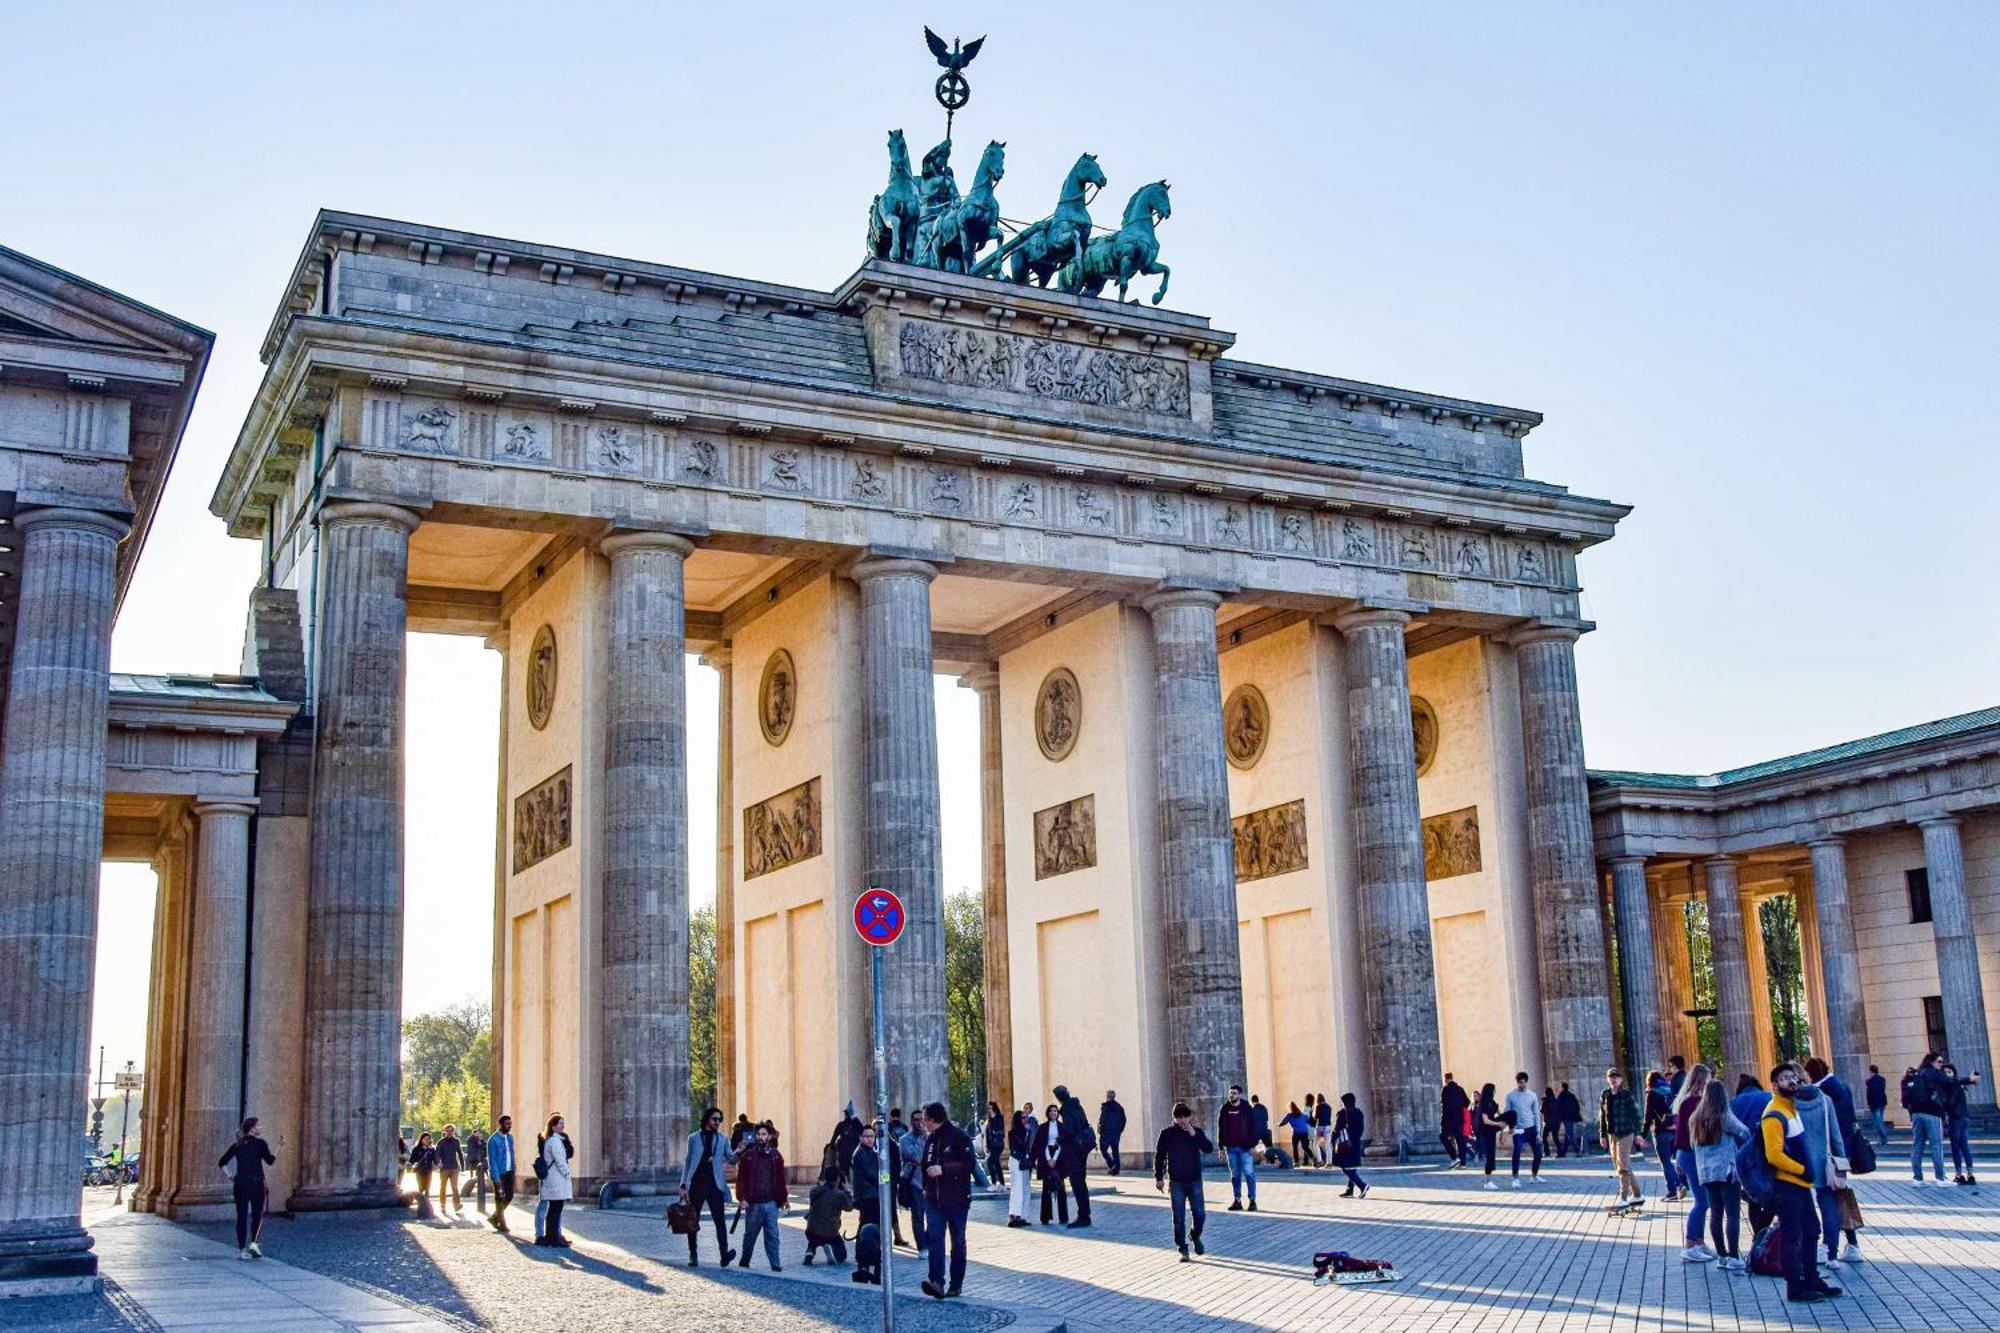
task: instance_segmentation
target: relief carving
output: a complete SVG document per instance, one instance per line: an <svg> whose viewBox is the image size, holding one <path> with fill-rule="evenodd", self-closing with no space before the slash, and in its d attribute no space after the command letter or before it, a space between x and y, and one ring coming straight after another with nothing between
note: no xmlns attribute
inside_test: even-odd
<svg viewBox="0 0 2000 1333"><path fill-rule="evenodd" d="M931 508L953 513L962 512L964 505L961 474L951 469L932 469L929 475L930 483L928 501Z"/></svg>
<svg viewBox="0 0 2000 1333"><path fill-rule="evenodd" d="M783 448L775 451L770 455L770 467L769 484L780 489L793 492L803 492L806 488L806 483L800 471L802 461L799 449Z"/></svg>
<svg viewBox="0 0 2000 1333"><path fill-rule="evenodd" d="M761 731L768 743L774 746L782 745L788 735L796 710L797 688L796 671L789 652L781 648L774 651L765 666L760 680L758 702L758 718Z"/></svg>
<svg viewBox="0 0 2000 1333"><path fill-rule="evenodd" d="M1417 774L1421 777L1427 773L1435 759L1440 735L1439 721L1431 704L1421 696L1411 695L1413 745Z"/></svg>
<svg viewBox="0 0 2000 1333"><path fill-rule="evenodd" d="M1425 533L1417 529L1404 529L1401 533L1401 559L1404 564L1419 567L1428 567L1432 564L1429 546Z"/></svg>
<svg viewBox="0 0 2000 1333"><path fill-rule="evenodd" d="M878 500L886 496L886 481L874 459L863 457L856 459L851 484L851 491L855 498Z"/></svg>
<svg viewBox="0 0 2000 1333"><path fill-rule="evenodd" d="M1086 795L1037 812L1033 815L1035 866L1035 879L1040 880L1095 866L1095 834L1094 795Z"/></svg>
<svg viewBox="0 0 2000 1333"><path fill-rule="evenodd" d="M1516 546L1516 575L1521 582L1539 583L1545 581L1546 577L1539 554L1533 546L1521 544Z"/></svg>
<svg viewBox="0 0 2000 1333"><path fill-rule="evenodd" d="M715 479L718 460L717 446L712 442L703 439L690 442L688 456L683 467L683 475L709 480Z"/></svg>
<svg viewBox="0 0 2000 1333"><path fill-rule="evenodd" d="M1009 489L1002 510L1004 517L1033 521L1038 519L1038 496L1033 483L1023 481L1014 483Z"/></svg>
<svg viewBox="0 0 2000 1333"><path fill-rule="evenodd" d="M903 375L980 389L993 389L1089 405L1182 416L1192 413L1187 367L1169 359L907 319L900 330L898 352Z"/></svg>
<svg viewBox="0 0 2000 1333"><path fill-rule="evenodd" d="M1161 533L1170 534L1177 532L1179 527L1179 509L1164 496L1154 495L1149 498L1154 527Z"/></svg>
<svg viewBox="0 0 2000 1333"><path fill-rule="evenodd" d="M570 846L572 825L571 768L567 766L514 800L512 870L517 874Z"/></svg>
<svg viewBox="0 0 2000 1333"><path fill-rule="evenodd" d="M600 426L596 432L599 448L600 465L614 470L629 471L634 466L635 454L625 428L617 426Z"/></svg>
<svg viewBox="0 0 2000 1333"><path fill-rule="evenodd" d="M505 441L501 447L503 454L510 457L528 459L546 459L548 455L546 444L538 437L536 425L531 422L518 422L507 427Z"/></svg>
<svg viewBox="0 0 2000 1333"><path fill-rule="evenodd" d="M1343 542L1343 558L1349 560L1372 561L1374 554L1373 545L1365 526L1354 518L1344 519L1342 526Z"/></svg>
<svg viewBox="0 0 2000 1333"><path fill-rule="evenodd" d="M1307 838L1303 799L1234 817L1232 824L1236 880L1240 883L1304 869L1308 867Z"/></svg>
<svg viewBox="0 0 2000 1333"><path fill-rule="evenodd" d="M1433 881L1476 872L1481 869L1480 835L1476 806L1429 817L1422 820L1422 835L1426 881Z"/></svg>
<svg viewBox="0 0 2000 1333"><path fill-rule="evenodd" d="M1082 515L1087 526L1103 529L1109 527L1110 517L1110 510L1101 497L1094 490L1079 487L1074 491L1074 502L1078 512Z"/></svg>
<svg viewBox="0 0 2000 1333"><path fill-rule="evenodd" d="M555 698L558 680L558 658L556 638L551 625L543 624L537 631L533 640L528 663L525 692L529 718L534 729L541 730L547 726Z"/></svg>
<svg viewBox="0 0 2000 1333"><path fill-rule="evenodd" d="M1306 551L1309 545L1305 516L1295 512L1287 512L1280 520L1279 543L1282 550L1294 553L1300 553Z"/></svg>
<svg viewBox="0 0 2000 1333"><path fill-rule="evenodd" d="M1468 536L1460 539L1457 551L1456 562L1459 573L1469 575L1483 575L1486 571L1486 559L1483 547L1478 538Z"/></svg>
<svg viewBox="0 0 2000 1333"><path fill-rule="evenodd" d="M1231 766L1246 770L1258 763L1268 740L1270 724L1268 703L1255 685L1242 684L1233 691L1224 705L1223 716L1226 753Z"/></svg>
<svg viewBox="0 0 2000 1333"><path fill-rule="evenodd" d="M456 413L441 405L433 405L406 418L404 424L404 444L407 448L428 452L449 453L449 440Z"/></svg>
<svg viewBox="0 0 2000 1333"><path fill-rule="evenodd" d="M821 822L820 779L816 777L744 810L744 879L752 879L821 854Z"/></svg>
<svg viewBox="0 0 2000 1333"><path fill-rule="evenodd" d="M1046 676L1038 692L1035 709L1036 736L1042 753L1050 760L1060 762L1072 751L1080 731L1081 713L1080 687L1073 673L1067 668L1057 667Z"/></svg>
<svg viewBox="0 0 2000 1333"><path fill-rule="evenodd" d="M1236 505L1227 505L1219 521L1217 532L1220 540L1235 544L1241 544L1244 540L1244 514Z"/></svg>

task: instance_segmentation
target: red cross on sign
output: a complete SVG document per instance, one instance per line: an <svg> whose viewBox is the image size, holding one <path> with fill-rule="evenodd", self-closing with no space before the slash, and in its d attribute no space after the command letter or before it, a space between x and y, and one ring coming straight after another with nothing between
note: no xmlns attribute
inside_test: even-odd
<svg viewBox="0 0 2000 1333"><path fill-rule="evenodd" d="M855 903L853 918L856 930L865 943L879 947L891 946L900 937L907 922L903 903L896 894L886 889L871 888L864 891Z"/></svg>

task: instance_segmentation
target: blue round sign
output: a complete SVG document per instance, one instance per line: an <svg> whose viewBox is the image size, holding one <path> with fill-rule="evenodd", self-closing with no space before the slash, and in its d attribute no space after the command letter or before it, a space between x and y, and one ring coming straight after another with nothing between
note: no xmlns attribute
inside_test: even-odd
<svg viewBox="0 0 2000 1333"><path fill-rule="evenodd" d="M854 923L857 931L866 944L879 947L892 945L900 936L907 921L904 906L897 894L885 889L871 888L864 891L856 901L854 909Z"/></svg>

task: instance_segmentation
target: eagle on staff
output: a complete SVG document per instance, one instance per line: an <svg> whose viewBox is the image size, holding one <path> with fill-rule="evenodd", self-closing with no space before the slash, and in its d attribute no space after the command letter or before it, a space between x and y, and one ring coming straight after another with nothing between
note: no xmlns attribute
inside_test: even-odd
<svg viewBox="0 0 2000 1333"><path fill-rule="evenodd" d="M963 71L977 55L985 40L984 36L962 45L956 37L948 48L944 40L926 25L924 31L928 48L946 72L938 78L934 87L935 98L947 112L947 140L951 136L952 119L957 109L961 109L969 100L970 88Z"/></svg>

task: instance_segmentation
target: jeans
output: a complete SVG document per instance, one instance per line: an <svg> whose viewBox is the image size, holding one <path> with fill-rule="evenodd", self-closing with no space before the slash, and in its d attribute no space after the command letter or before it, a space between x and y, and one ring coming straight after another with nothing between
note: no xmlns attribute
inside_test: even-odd
<svg viewBox="0 0 2000 1333"><path fill-rule="evenodd" d="M1191 1181L1171 1180L1169 1186L1176 1248L1185 1252L1190 1236L1187 1226L1187 1214L1192 1213L1192 1237L1198 1239L1202 1234L1205 1222L1205 1204L1202 1179L1198 1176Z"/></svg>
<svg viewBox="0 0 2000 1333"><path fill-rule="evenodd" d="M1678 1171L1691 1190L1692 1204L1686 1221L1685 1234L1688 1246L1693 1247L1702 1243L1704 1228L1711 1202L1707 1187L1698 1180L1693 1149L1681 1148L1676 1153Z"/></svg>
<svg viewBox="0 0 2000 1333"><path fill-rule="evenodd" d="M914 1247L919 1253L925 1253L932 1238L930 1222L932 1215L929 1203L919 1189L913 1193L909 1210L911 1221L911 1240Z"/></svg>
<svg viewBox="0 0 2000 1333"><path fill-rule="evenodd" d="M773 1201L749 1203L745 1204L744 1241L740 1263L742 1267L747 1267L754 1252L759 1232L763 1236L766 1258L773 1272L781 1268L778 1223L778 1205Z"/></svg>
<svg viewBox="0 0 2000 1333"><path fill-rule="evenodd" d="M1257 1184L1255 1166L1255 1150L1231 1146L1226 1151L1230 1173L1233 1198L1240 1200L1246 1183L1250 1200L1254 1203L1257 1196Z"/></svg>
<svg viewBox="0 0 2000 1333"><path fill-rule="evenodd" d="M1887 1146L1889 1141L1886 1126L1885 1108L1877 1107L1870 1109L1870 1117L1879 1146Z"/></svg>
<svg viewBox="0 0 2000 1333"><path fill-rule="evenodd" d="M1523 1146L1532 1150L1531 1175L1538 1177L1543 1155L1539 1129L1532 1127L1518 1130L1513 1136L1511 1155L1511 1168L1513 1176L1518 1178Z"/></svg>
<svg viewBox="0 0 2000 1333"><path fill-rule="evenodd" d="M1944 1124L1940 1116L1924 1113L1913 1113L1911 1118L1912 1126L1912 1143L1911 1166L1914 1178L1922 1180L1922 1160L1927 1146L1932 1159L1935 1179L1944 1180L1943 1151Z"/></svg>
<svg viewBox="0 0 2000 1333"><path fill-rule="evenodd" d="M1946 1126L1946 1134L1950 1144L1955 1175L1974 1176L1973 1158L1969 1143L1969 1118L1961 1113L1950 1118Z"/></svg>
<svg viewBox="0 0 2000 1333"><path fill-rule="evenodd" d="M926 1202L926 1209L930 1222L930 1243L927 1256L929 1279L934 1286L945 1286L948 1291L956 1292L962 1287L966 1265L966 1227L970 1203L939 1206ZM948 1239L950 1250L949 1281L946 1285L946 1247Z"/></svg>
<svg viewBox="0 0 2000 1333"><path fill-rule="evenodd" d="M1814 1190L1821 1226L1821 1232L1829 1262L1838 1258L1840 1241L1843 1234L1842 1217L1837 1191L1829 1187L1819 1187Z"/></svg>
<svg viewBox="0 0 2000 1333"><path fill-rule="evenodd" d="M1733 1176L1727 1179L1697 1185L1697 1199L1706 1192L1712 1247L1720 1257L1739 1257L1740 1207L1741 1192L1739 1183Z"/></svg>
<svg viewBox="0 0 2000 1333"><path fill-rule="evenodd" d="M492 1217L497 1228L502 1231L506 1231L506 1212L514 1197L516 1190L516 1173L511 1170L494 1175L494 1191L495 1205Z"/></svg>
<svg viewBox="0 0 2000 1333"><path fill-rule="evenodd" d="M255 1181L236 1180L233 1187L236 1221L235 1231L237 1247L240 1251L260 1238L266 1204L267 1190L262 1178Z"/></svg>
<svg viewBox="0 0 2000 1333"><path fill-rule="evenodd" d="M567 1200L557 1199L547 1201L546 1225L543 1238L548 1244L561 1244L566 1243L561 1224L562 1216Z"/></svg>
<svg viewBox="0 0 2000 1333"><path fill-rule="evenodd" d="M987 1154L986 1163L986 1174L995 1185L1007 1185L1007 1180L1004 1168L1005 1154L1000 1148L990 1148Z"/></svg>
<svg viewBox="0 0 2000 1333"><path fill-rule="evenodd" d="M846 1240L837 1234L829 1239L816 1241L808 1236L806 1256L809 1263L813 1257L816 1249L825 1248L830 1251L835 1263L847 1263L848 1253Z"/></svg>
<svg viewBox="0 0 2000 1333"><path fill-rule="evenodd" d="M1118 1135L1105 1135L1100 1138L1100 1150L1109 1173L1115 1176L1121 1172L1120 1143Z"/></svg>
<svg viewBox="0 0 2000 1333"><path fill-rule="evenodd" d="M538 1197L535 1214L534 1232L537 1242L543 1238L549 1209L549 1201L544 1197Z"/></svg>
<svg viewBox="0 0 2000 1333"><path fill-rule="evenodd" d="M1658 1154L1667 1191L1671 1193L1678 1193L1685 1184L1680 1171L1676 1156L1673 1132L1663 1126L1655 1136L1655 1148Z"/></svg>
<svg viewBox="0 0 2000 1333"><path fill-rule="evenodd" d="M1815 1255L1819 1239L1819 1222L1812 1190L1780 1181L1775 1188L1776 1209L1785 1246L1785 1261L1788 1298L1796 1298L1820 1286Z"/></svg>

